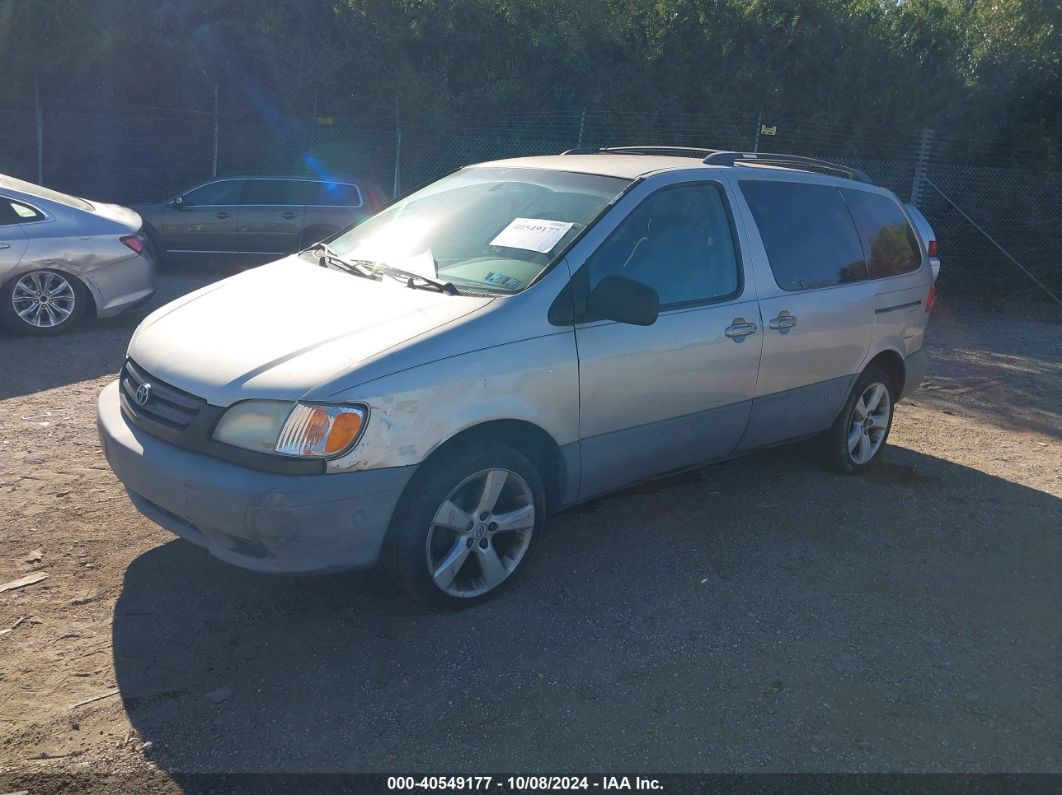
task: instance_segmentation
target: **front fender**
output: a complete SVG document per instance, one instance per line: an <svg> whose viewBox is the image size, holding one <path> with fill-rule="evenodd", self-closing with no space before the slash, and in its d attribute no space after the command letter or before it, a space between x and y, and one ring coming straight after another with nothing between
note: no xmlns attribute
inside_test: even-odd
<svg viewBox="0 0 1062 795"><path fill-rule="evenodd" d="M522 420L538 426L551 435L560 447L579 439L578 364L573 330L568 330L500 345L434 361L347 389L332 396L337 402L358 402L369 406L369 418L362 438L350 453L328 463L331 472L413 465L423 462L435 449L465 429L494 420Z"/></svg>

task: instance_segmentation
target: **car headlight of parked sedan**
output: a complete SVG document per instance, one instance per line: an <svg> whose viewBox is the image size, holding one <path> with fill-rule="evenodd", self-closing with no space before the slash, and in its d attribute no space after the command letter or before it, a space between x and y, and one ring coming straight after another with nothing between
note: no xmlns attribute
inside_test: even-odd
<svg viewBox="0 0 1062 795"><path fill-rule="evenodd" d="M349 450L358 440L367 416L367 410L361 406L261 400L250 400L235 404L227 410L216 425L213 436L217 441L253 451L302 458L332 458Z"/></svg>

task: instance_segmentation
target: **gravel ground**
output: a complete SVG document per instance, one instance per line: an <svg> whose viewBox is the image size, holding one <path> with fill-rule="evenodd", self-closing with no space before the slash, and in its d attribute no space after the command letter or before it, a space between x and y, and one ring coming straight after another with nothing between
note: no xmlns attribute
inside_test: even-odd
<svg viewBox="0 0 1062 795"><path fill-rule="evenodd" d="M53 341L0 335L0 583L42 571L48 578L0 597L0 662L0 790L67 791L69 774L96 791L193 792L196 772L559 772L563 771L1062 772L1062 412L1062 323L1048 308L995 313L943 300L930 323L930 380L897 413L890 447L874 473L856 479L823 472L799 447L783 448L629 490L554 517L518 587L475 610L440 615L408 604L376 573L306 578L262 577L221 564L137 515L100 455L94 427L95 396L114 376L141 311ZM215 269L165 273L160 298L173 297L218 277Z"/></svg>

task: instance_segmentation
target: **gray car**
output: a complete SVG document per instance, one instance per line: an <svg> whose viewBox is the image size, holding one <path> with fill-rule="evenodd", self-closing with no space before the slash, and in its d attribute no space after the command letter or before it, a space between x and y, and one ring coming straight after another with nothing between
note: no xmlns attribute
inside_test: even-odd
<svg viewBox="0 0 1062 795"><path fill-rule="evenodd" d="M127 208L74 197L0 174L0 320L17 332L33 335L52 335L66 332L88 317L108 318L148 300L155 291L155 265L148 253L139 215Z"/></svg>
<svg viewBox="0 0 1062 795"><path fill-rule="evenodd" d="M639 481L799 439L814 438L825 463L848 474L873 465L887 440L897 402L917 388L927 366L923 340L933 281L926 253L897 197L854 171L819 161L748 153L630 148L508 160L468 167L413 194L331 242L203 288L153 313L135 332L121 376L99 398L98 425L105 455L141 513L227 562L264 572L313 572L384 565L410 594L440 605L470 604L494 593L520 571L549 513Z"/></svg>
<svg viewBox="0 0 1062 795"><path fill-rule="evenodd" d="M141 214L154 254L161 259L201 258L208 255L262 259L290 253L331 236L382 209L388 198L376 183L363 180L319 180L295 177L218 177L190 188L162 203L137 205L135 209Z"/></svg>

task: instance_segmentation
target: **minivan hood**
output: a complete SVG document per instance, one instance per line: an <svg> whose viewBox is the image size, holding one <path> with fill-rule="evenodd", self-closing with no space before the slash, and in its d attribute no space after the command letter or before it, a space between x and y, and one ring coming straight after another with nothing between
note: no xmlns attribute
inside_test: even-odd
<svg viewBox="0 0 1062 795"><path fill-rule="evenodd" d="M314 387L357 367L362 362L488 305L490 298L453 296L408 287L387 277L379 282L317 266L296 255L237 275L155 311L136 329L128 355L151 375L221 406L252 397L297 399Z"/></svg>

